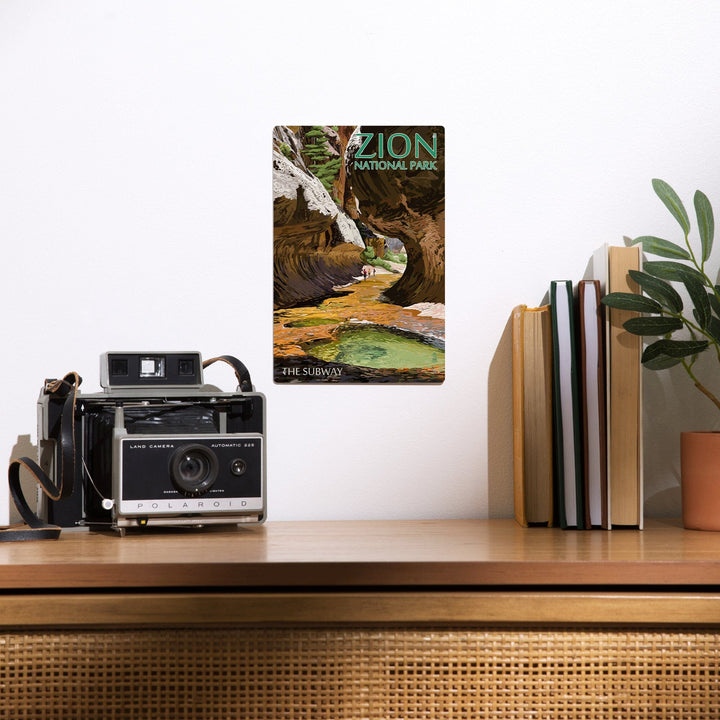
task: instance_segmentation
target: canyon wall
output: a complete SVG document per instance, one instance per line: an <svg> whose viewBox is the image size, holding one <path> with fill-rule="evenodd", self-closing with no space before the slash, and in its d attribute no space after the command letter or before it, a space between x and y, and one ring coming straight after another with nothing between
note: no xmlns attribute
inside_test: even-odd
<svg viewBox="0 0 720 720"><path fill-rule="evenodd" d="M428 151L427 146L416 142L417 127L393 127L359 126L351 138L346 151L346 166L348 181L358 205L362 222L377 232L403 241L407 257L407 268L398 282L384 294L390 302L405 306L420 302L444 303L445 289L444 128L440 127L422 127L422 136L432 149L431 136L435 137L435 156ZM401 140L394 145L395 157L391 144L385 145L394 133ZM410 147L404 142L405 136L410 140ZM404 155L407 149L407 155L400 160L393 159Z"/></svg>
<svg viewBox="0 0 720 720"><path fill-rule="evenodd" d="M346 196L344 150L353 128L324 128L313 131L309 128L277 126L273 133L274 287L274 308L283 308L316 301L332 293L334 287L348 283L360 274L362 265L361 253L365 244L353 219L343 210L344 206L354 207L354 200Z"/></svg>

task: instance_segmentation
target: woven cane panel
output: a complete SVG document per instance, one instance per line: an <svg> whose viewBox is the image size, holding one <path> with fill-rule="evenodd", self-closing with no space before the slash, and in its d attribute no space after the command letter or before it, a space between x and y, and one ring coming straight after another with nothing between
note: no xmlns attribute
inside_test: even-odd
<svg viewBox="0 0 720 720"><path fill-rule="evenodd" d="M461 720L530 718L537 719L595 720L599 718L711 720L720 717L720 635L715 631L627 631L507 629L477 630L361 628L143 630L0 634L0 717L57 719L172 718L246 718L256 720L403 719L420 718Z"/></svg>

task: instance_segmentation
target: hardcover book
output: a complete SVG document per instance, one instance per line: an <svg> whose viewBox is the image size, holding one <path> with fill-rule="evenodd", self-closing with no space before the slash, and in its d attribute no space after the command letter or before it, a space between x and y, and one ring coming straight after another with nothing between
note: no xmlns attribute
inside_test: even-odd
<svg viewBox="0 0 720 720"><path fill-rule="evenodd" d="M585 509L582 445L582 426L575 326L575 299L571 281L552 281L551 286L551 307L553 358L553 419L554 423L556 494L559 522L561 527L576 527L580 529L585 527Z"/></svg>
<svg viewBox="0 0 720 720"><path fill-rule="evenodd" d="M622 324L637 313L609 308L609 415L608 420L610 429L609 444L610 520L613 526L643 527L642 432L642 384L641 365L642 345L641 338L627 332ZM630 269L641 270L640 247L608 247L608 292L628 292L640 294L639 286L627 275Z"/></svg>
<svg viewBox="0 0 720 720"><path fill-rule="evenodd" d="M444 129L440 126L276 126L273 132L274 290L273 350L275 383L443 383L445 370L445 328Z"/></svg>
<svg viewBox="0 0 720 720"><path fill-rule="evenodd" d="M609 528L607 477L606 404L605 388L604 331L600 284L599 280L583 280L578 284L579 303L581 396L582 404L585 494L586 502L586 526Z"/></svg>
<svg viewBox="0 0 720 720"><path fill-rule="evenodd" d="M622 526L643 528L643 489L642 427L642 338L629 334L623 327L623 323L638 313L606 307L605 318L605 331L607 463L608 527ZM593 258L593 274L600 282L602 294L613 292L641 293L640 288L629 276L628 271L642 269L642 257L638 246L624 247L603 245L595 252Z"/></svg>
<svg viewBox="0 0 720 720"><path fill-rule="evenodd" d="M553 456L552 385L553 379L551 318L549 306L531 308L521 305L514 308L512 316L513 441L514 512L517 522L523 526L553 523Z"/></svg>

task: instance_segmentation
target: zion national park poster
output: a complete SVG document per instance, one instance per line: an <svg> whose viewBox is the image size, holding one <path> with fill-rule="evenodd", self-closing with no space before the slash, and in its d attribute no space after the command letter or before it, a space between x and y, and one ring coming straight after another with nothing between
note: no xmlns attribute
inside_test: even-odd
<svg viewBox="0 0 720 720"><path fill-rule="evenodd" d="M276 126L273 132L274 285L274 381L278 383L443 383L445 371L444 128L439 126Z"/></svg>

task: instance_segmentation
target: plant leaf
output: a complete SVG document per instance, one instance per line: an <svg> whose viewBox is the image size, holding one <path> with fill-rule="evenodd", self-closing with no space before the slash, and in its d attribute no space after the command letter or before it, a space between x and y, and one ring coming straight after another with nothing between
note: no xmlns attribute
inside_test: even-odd
<svg viewBox="0 0 720 720"><path fill-rule="evenodd" d="M682 358L696 354L706 349L709 345L708 341L686 340L685 341L668 339L661 339L647 346L644 351L642 357L642 363L644 364L653 359L663 355L673 358Z"/></svg>
<svg viewBox="0 0 720 720"><path fill-rule="evenodd" d="M718 318L720 318L720 301L714 292L707 293L713 311Z"/></svg>
<svg viewBox="0 0 720 720"><path fill-rule="evenodd" d="M646 294L675 313L680 313L683 309L683 302L681 296L669 283L640 271L634 270L629 270L629 275L643 290Z"/></svg>
<svg viewBox="0 0 720 720"><path fill-rule="evenodd" d="M648 297L633 293L619 292L606 294L600 301L607 306L617 309L651 313L660 313L662 310L662 306L654 300Z"/></svg>
<svg viewBox="0 0 720 720"><path fill-rule="evenodd" d="M698 227L701 240L703 261L707 261L711 254L714 235L714 219L712 207L706 195L699 190L697 190L694 196L694 204L698 223Z"/></svg>
<svg viewBox="0 0 720 720"><path fill-rule="evenodd" d="M712 317L707 330L708 332L716 343L720 344L720 321L717 317Z"/></svg>
<svg viewBox="0 0 720 720"><path fill-rule="evenodd" d="M667 280L683 282L686 276L692 276L704 284L705 280L703 275L699 271L692 267L676 262L667 260L665 261L648 261L643 264L643 269L649 274L655 277Z"/></svg>
<svg viewBox="0 0 720 720"><path fill-rule="evenodd" d="M703 329L708 328L712 314L711 305L704 284L698 281L693 277L687 276L683 280L695 308L695 316L698 323Z"/></svg>
<svg viewBox="0 0 720 720"><path fill-rule="evenodd" d="M690 224L688 215L682 202L677 194L669 184L659 179L653 179L652 184L654 191L666 207L678 222L686 235L690 233Z"/></svg>
<svg viewBox="0 0 720 720"><path fill-rule="evenodd" d="M669 368L681 363L683 358L674 358L662 354L648 361L643 361L643 366L651 370L661 370Z"/></svg>
<svg viewBox="0 0 720 720"><path fill-rule="evenodd" d="M682 328L683 324L681 320L677 318L658 316L653 317L638 317L627 320L623 325L624 329L633 334L638 335L664 335L673 332Z"/></svg>
<svg viewBox="0 0 720 720"><path fill-rule="evenodd" d="M652 236L640 236L631 241L631 245L641 244L644 252L667 258L678 258L687 260L691 260L691 256L688 251L676 244L658 237Z"/></svg>

